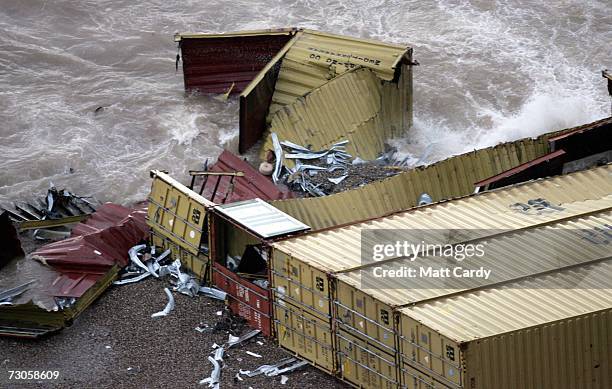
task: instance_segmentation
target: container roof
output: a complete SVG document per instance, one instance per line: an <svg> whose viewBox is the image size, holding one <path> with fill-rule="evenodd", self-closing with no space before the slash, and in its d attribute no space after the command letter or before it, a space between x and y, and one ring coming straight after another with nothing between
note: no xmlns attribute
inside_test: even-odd
<svg viewBox="0 0 612 389"><path fill-rule="evenodd" d="M400 310L400 311L457 342L465 342L536 326L593 312L612 309L612 261L608 260L601 262L559 271L513 283L472 292L467 292L451 297L439 299Z"/></svg>
<svg viewBox="0 0 612 389"><path fill-rule="evenodd" d="M216 206L215 210L248 229L264 239L285 235L290 233L308 230L310 227L304 224L260 199L254 199L233 203Z"/></svg>
<svg viewBox="0 0 612 389"><path fill-rule="evenodd" d="M446 296L466 293L471 290L487 288L562 269L579 266L592 262L610 258L611 252L610 247L595 240L585 239L584 231L594 231L603 226L612 224L612 196L608 196L607 202L598 202L602 206L608 206L604 210L586 215L578 215L542 226L519 230L502 231L495 237L472 241L473 244L483 244L485 255L474 261L466 260L452 264L463 269L482 267L492 272L489 279L468 279L453 277L439 279L430 277L416 277L409 280L401 277L393 277L375 278L372 273L373 267L369 267L363 271L357 270L337 275L338 279L360 289L367 294L390 306L397 307L418 304L426 300L442 299ZM393 270L405 267L411 267L448 265L447 259L432 255L425 258L416 258L414 262L409 259L401 259L387 262L379 267L384 270ZM612 286L612 278L609 285Z"/></svg>
<svg viewBox="0 0 612 389"><path fill-rule="evenodd" d="M513 186L449 201L416 208L389 216L312 233L274 243L274 247L303 261L329 272L347 271L361 265L361 231L368 229L518 229L607 208L612 204L612 166L608 165L593 169L551 178L524 183ZM518 203L526 203L534 199L544 199L550 203L561 206L564 210L556 212L522 212L509 206Z"/></svg>
<svg viewBox="0 0 612 389"><path fill-rule="evenodd" d="M395 78L397 65L404 59L411 49L406 45L391 44L379 41L340 35L311 30L300 30L294 38L294 42L282 61L270 109L271 115L284 105L289 104L319 87L338 75L360 66L371 69L379 79L389 81Z"/></svg>

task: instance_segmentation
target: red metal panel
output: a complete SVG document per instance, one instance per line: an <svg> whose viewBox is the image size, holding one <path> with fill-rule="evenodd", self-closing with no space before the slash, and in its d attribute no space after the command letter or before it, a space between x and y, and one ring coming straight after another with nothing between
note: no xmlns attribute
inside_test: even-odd
<svg viewBox="0 0 612 389"><path fill-rule="evenodd" d="M209 170L216 172L243 172L245 177L234 177L232 182L232 177L228 176L213 176L209 177L202 193L204 197L218 204L227 203L258 198L265 200L271 200L284 199L293 197L291 192L287 190L283 191L273 184L271 179L261 174L247 162L237 156L226 150L219 156L218 160Z"/></svg>
<svg viewBox="0 0 612 389"><path fill-rule="evenodd" d="M514 175L524 171L532 167L556 158L561 156L565 154L565 150L558 150L556 151L545 155L525 163L496 175L475 183L474 186L478 187L493 183Z"/></svg>
<svg viewBox="0 0 612 389"><path fill-rule="evenodd" d="M45 245L34 252L31 257L36 259L58 271L59 275L48 288L52 295L66 297L80 297L115 265L124 266L128 263L128 250L147 237L148 231L145 220L146 212L142 211L142 206L135 210L113 204L104 204L88 219L74 227L71 238Z"/></svg>
<svg viewBox="0 0 612 389"><path fill-rule="evenodd" d="M220 264L215 262L213 269L213 281L214 285L228 293L228 300L230 308L234 314L236 314L247 320L251 327L256 329L260 329L265 336L271 336L271 297L270 290L262 288L237 275Z"/></svg>
<svg viewBox="0 0 612 389"><path fill-rule="evenodd" d="M235 36L219 37L181 38L181 49L185 87L186 91L198 91L206 93L226 93L234 82L232 93L240 93L255 77L285 44L291 39L292 35L288 34Z"/></svg>
<svg viewBox="0 0 612 389"><path fill-rule="evenodd" d="M48 289L48 290L53 296L62 297L73 297L77 298L81 296L91 287L97 282L104 277L105 273L94 273L72 272L64 272L59 275Z"/></svg>

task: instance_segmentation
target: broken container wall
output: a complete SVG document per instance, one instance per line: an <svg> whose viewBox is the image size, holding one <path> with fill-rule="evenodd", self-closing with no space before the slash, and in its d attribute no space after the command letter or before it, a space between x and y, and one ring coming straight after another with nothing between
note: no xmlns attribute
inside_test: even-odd
<svg viewBox="0 0 612 389"><path fill-rule="evenodd" d="M237 269L231 270L227 267L228 256L235 258L242 257L248 245L262 245L262 241L239 226L231 223L215 212L211 212L211 257L213 261L212 281L215 286L228 293L228 303L232 312L248 321L250 326L261 330L264 335L272 336L271 298L269 288L263 288L255 284L248 279L236 273ZM260 279L269 279L267 270Z"/></svg>
<svg viewBox="0 0 612 389"><path fill-rule="evenodd" d="M285 44L291 39L291 34L267 34L237 36L197 37L191 38L183 37L180 42L182 58L185 89L190 92L196 91L206 93L225 93L232 88L232 92L239 93L249 84Z"/></svg>

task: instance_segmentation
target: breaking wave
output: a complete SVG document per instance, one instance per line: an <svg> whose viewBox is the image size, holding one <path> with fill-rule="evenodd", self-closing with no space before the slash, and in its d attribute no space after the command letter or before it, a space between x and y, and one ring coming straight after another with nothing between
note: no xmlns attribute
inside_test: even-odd
<svg viewBox="0 0 612 389"><path fill-rule="evenodd" d="M181 73L174 71L176 48L171 36L178 31L218 32L231 30L299 26L413 45L420 66L414 68L415 125L403 139L393 141L411 164L425 164L472 149L588 122L609 115L610 104L600 70L610 64L612 12L607 1L540 2L533 0L503 0L496 2L458 0L431 2L395 0L265 1L167 1L129 2L109 0L102 6L96 1L58 1L34 0L26 2L2 2L0 17L0 204L43 193L51 182L84 195L93 195L101 200L127 203L144 198L150 187L148 169L163 168L184 181L188 169L201 167L207 157L216 157L222 147L237 148L238 104L235 98L225 102L208 96L186 96Z"/></svg>

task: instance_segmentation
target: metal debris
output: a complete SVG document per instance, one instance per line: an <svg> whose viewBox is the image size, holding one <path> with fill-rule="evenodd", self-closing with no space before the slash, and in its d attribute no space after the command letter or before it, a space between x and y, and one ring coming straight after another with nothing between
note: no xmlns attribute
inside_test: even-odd
<svg viewBox="0 0 612 389"><path fill-rule="evenodd" d="M433 200L431 196L427 193L423 193L419 196L418 201L418 205L421 206L434 203L433 202Z"/></svg>
<svg viewBox="0 0 612 389"><path fill-rule="evenodd" d="M259 334L262 330L255 329L237 338L230 335L230 339L225 345L228 349L244 342L254 337Z"/></svg>
<svg viewBox="0 0 612 389"><path fill-rule="evenodd" d="M126 284L138 282L150 276L151 274L147 272L148 273L143 273L135 277L129 278L124 279L113 282L114 285L124 285Z"/></svg>
<svg viewBox="0 0 612 389"><path fill-rule="evenodd" d="M221 365L214 357L208 356L208 360L213 364L213 369L210 375L210 377L203 379L199 382L200 386L208 383L208 387L218 389L219 385L221 369Z"/></svg>
<svg viewBox="0 0 612 389"><path fill-rule="evenodd" d="M262 355L249 351L246 351L246 355L247 354L254 357L258 358L262 358Z"/></svg>
<svg viewBox="0 0 612 389"><path fill-rule="evenodd" d="M279 181L279 177L283 164L283 151L278 139L276 132L271 134L272 139L275 157L275 167L272 176L273 181L276 185Z"/></svg>
<svg viewBox="0 0 612 389"><path fill-rule="evenodd" d="M0 292L0 302L6 303L10 303L10 300L28 290L31 285L37 281L32 280L17 286Z"/></svg>
<svg viewBox="0 0 612 389"><path fill-rule="evenodd" d="M145 244L141 244L133 247L128 251L128 256L129 254L130 259L134 264L142 269L146 272L150 272L147 266L143 264L143 262L139 259L137 254L147 246Z"/></svg>
<svg viewBox="0 0 612 389"><path fill-rule="evenodd" d="M284 385L287 383L288 379L288 377L284 375L281 375L281 384Z"/></svg>
<svg viewBox="0 0 612 389"><path fill-rule="evenodd" d="M289 372L293 371L308 364L308 362L299 360L293 357L289 357L281 360L275 364L271 365L264 364L260 366L256 369L252 371L244 371L240 370L240 373L249 377L252 377L263 374L270 377L277 376Z"/></svg>
<svg viewBox="0 0 612 389"><path fill-rule="evenodd" d="M175 305L174 298L172 294L168 288L164 288L164 292L165 292L168 298L168 302L166 306L162 311L152 314L151 317L159 317L166 316L174 309Z"/></svg>
<svg viewBox="0 0 612 389"><path fill-rule="evenodd" d="M325 171L330 172L341 171L341 176L334 178L329 178L330 181L337 184L346 178L346 173L352 156L346 152L346 146L349 142L345 140L334 144L328 150L312 151L307 148L288 141L279 142L281 146L287 148L288 152L284 154L284 158L294 160L294 167L282 164L287 173L281 177L289 184L293 184L298 187L303 191L315 196L326 196L325 192L318 187L321 185L314 185L309 178L315 175L320 171ZM311 161L307 164L301 162L303 160ZM281 147L280 153L284 152Z"/></svg>
<svg viewBox="0 0 612 389"><path fill-rule="evenodd" d="M200 293L208 297L216 299L223 301L226 299L227 294L228 293L221 290L211 287L200 287L199 292Z"/></svg>
<svg viewBox="0 0 612 389"><path fill-rule="evenodd" d="M338 184L348 177L348 175L344 175L339 177L333 178L328 178L328 182L329 181L337 185Z"/></svg>

